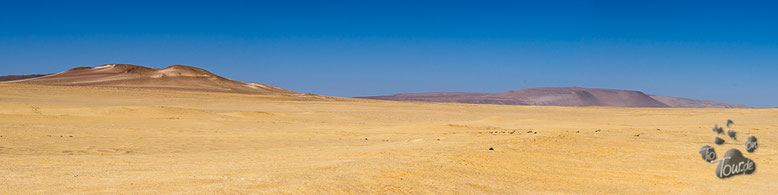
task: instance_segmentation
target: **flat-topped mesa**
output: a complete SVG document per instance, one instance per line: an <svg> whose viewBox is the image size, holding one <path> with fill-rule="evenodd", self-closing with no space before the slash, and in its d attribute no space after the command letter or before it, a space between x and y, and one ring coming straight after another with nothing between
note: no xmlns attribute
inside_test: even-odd
<svg viewBox="0 0 778 195"><path fill-rule="evenodd" d="M486 99L506 101L509 102L514 101L519 104L532 105L576 106L604 106L627 107L670 107L654 99L639 91L593 88L569 87L544 87L542 88L533 88L517 90L488 95Z"/></svg>
<svg viewBox="0 0 778 195"><path fill-rule="evenodd" d="M486 104L527 105L550 106L601 106L624 107L694 107L739 108L748 106L728 104L717 102L665 97L649 96L640 91L626 90L593 88L571 87L543 87L541 88L531 88L495 93L442 92L426 93L409 93L384 96L356 97L358 98L403 101L447 102Z"/></svg>
<svg viewBox="0 0 778 195"><path fill-rule="evenodd" d="M8 82L48 85L71 86L100 86L123 87L167 89L175 89L209 91L256 94L297 94L294 92L276 87L263 84L250 84L232 80L222 77L203 69L195 67L182 65L175 65L160 69L128 64L107 64L94 67L81 67L75 68L59 73L36 78Z"/></svg>

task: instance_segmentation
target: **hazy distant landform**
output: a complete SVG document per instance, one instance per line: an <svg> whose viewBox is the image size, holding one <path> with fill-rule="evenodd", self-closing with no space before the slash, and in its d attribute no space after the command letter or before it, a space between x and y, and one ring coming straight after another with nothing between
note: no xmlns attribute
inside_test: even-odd
<svg viewBox="0 0 778 195"><path fill-rule="evenodd" d="M95 67L78 67L60 73L52 74L12 75L0 77L0 82L64 86L93 86L116 87L151 88L225 92L255 94L310 95L302 94L277 87L264 84L239 82L219 76L203 69L181 65L175 65L162 69L126 64L108 64ZM642 92L625 90L572 87L545 87L516 90L498 93L441 92L425 93L407 93L385 96L355 97L357 98L400 101L449 102L483 104L562 106L600 106L623 107L672 107L695 108L749 108L749 106L711 101L662 96L647 95Z"/></svg>
<svg viewBox="0 0 778 195"><path fill-rule="evenodd" d="M693 108L749 108L749 106L711 101L662 96L647 95L639 91L573 87L546 87L542 88L532 88L496 93L443 92L423 93L405 93L387 96L379 96L357 97L358 98L384 100L403 101L440 102L449 102L483 104L526 105L557 106L600 106L623 107L670 107Z"/></svg>

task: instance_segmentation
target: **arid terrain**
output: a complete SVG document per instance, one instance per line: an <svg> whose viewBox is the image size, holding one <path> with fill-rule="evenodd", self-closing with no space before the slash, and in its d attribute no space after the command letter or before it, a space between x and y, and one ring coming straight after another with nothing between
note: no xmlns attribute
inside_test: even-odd
<svg viewBox="0 0 778 195"><path fill-rule="evenodd" d="M373 193L575 193L681 193L748 194L774 192L778 185L778 109L660 108L572 107L403 102L342 98L321 98L275 94L268 95L152 89L75 86L48 86L21 84L0 84L0 194L105 193L131 194L184 193L282 193L305 194L338 193L356 194ZM744 155L758 163L755 174L722 179L715 177L715 165L704 162L696 150L705 145L714 146L719 156L729 148L743 149L743 142L729 141L721 146L713 144L715 134L710 129L715 124L722 125L731 118L741 137L755 135L759 140L759 150Z"/></svg>

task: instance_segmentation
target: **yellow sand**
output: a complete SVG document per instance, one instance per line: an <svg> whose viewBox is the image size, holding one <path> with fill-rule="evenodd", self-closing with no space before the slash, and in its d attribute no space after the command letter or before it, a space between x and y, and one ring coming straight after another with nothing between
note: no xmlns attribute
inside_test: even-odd
<svg viewBox="0 0 778 195"><path fill-rule="evenodd" d="M494 193L498 194L547 192L554 193L737 193L776 193L778 184L778 109L702 109L668 108L553 107L395 102L341 98L327 99L163 90L41 86L0 83L0 194L61 193L203 193L207 194L266 193L320 194L411 193ZM714 133L710 130L714 123L721 125L728 119L735 120L742 139L750 135L758 136L760 148L744 155L757 163L757 171L752 175L742 175L722 180L715 176L715 165L704 162L696 151L703 145L713 145L720 156L729 148L743 149L743 142L730 141L721 147L713 144Z"/></svg>

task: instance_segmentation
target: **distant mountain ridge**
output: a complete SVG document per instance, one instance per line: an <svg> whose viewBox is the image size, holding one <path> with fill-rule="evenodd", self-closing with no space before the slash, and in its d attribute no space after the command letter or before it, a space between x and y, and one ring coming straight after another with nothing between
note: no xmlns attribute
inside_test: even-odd
<svg viewBox="0 0 778 195"><path fill-rule="evenodd" d="M738 104L731 104L725 103L706 100L699 100L683 98L665 96L661 96L649 95L654 99L672 107L695 108L752 108L749 106Z"/></svg>
<svg viewBox="0 0 778 195"><path fill-rule="evenodd" d="M386 100L401 101L448 102L486 104L521 105L562 106L600 106L623 107L683 107L706 108L748 108L748 106L733 104L729 104L711 101L680 98L661 96L650 96L638 91L611 89L588 88L576 87L545 87L541 88L532 88L496 93L443 92L423 93L406 93L387 96L379 96L357 97L355 98Z"/></svg>
<svg viewBox="0 0 778 195"><path fill-rule="evenodd" d="M66 86L96 86L171 89L223 92L254 94L283 94L287 95L316 96L312 94L302 94L277 87L258 83L246 83L233 80L222 77L200 68L182 65L175 65L160 69L128 64L107 64L95 67L79 67L55 74L19 75L0 76L0 83L15 83ZM385 96L354 97L356 98L401 101L442 102L450 102L484 104L559 106L600 106L623 107L670 107L693 108L750 108L749 106L711 101L664 96L647 95L639 91L574 87L544 87L542 88L532 88L495 93L447 92L417 93L407 93Z"/></svg>
<svg viewBox="0 0 778 195"><path fill-rule="evenodd" d="M258 83L247 83L236 81L222 77L200 68L182 65L175 65L160 69L128 64L106 64L95 67L81 67L73 68L63 72L41 76L15 77L4 83L17 83L64 86L96 86L119 87L150 88L174 89L240 93L255 94L298 94L298 93L277 87Z"/></svg>

